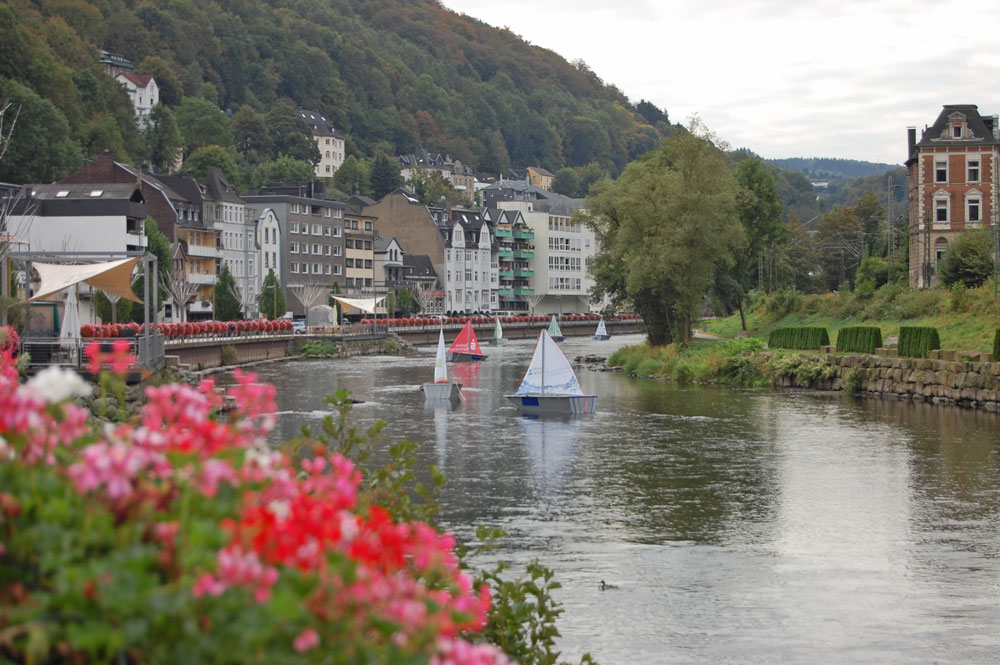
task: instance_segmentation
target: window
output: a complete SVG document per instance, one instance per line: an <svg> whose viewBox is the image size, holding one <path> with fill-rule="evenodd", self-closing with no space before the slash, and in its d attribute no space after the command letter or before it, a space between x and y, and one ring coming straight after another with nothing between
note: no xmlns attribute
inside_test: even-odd
<svg viewBox="0 0 1000 665"><path fill-rule="evenodd" d="M958 139L962 137L962 126L959 124L957 124L952 126L952 137Z"/></svg>
<svg viewBox="0 0 1000 665"><path fill-rule="evenodd" d="M349 238L345 240L345 244L346 248L351 249L355 248L354 247L354 240Z"/></svg>
<svg viewBox="0 0 1000 665"><path fill-rule="evenodd" d="M299 212L298 211L298 203L294 203L290 205L290 212L295 213Z"/></svg>
<svg viewBox="0 0 1000 665"><path fill-rule="evenodd" d="M968 172L967 178L969 182L979 182L979 165L980 163L978 159L972 160L970 159L967 164L967 168Z"/></svg>
<svg viewBox="0 0 1000 665"><path fill-rule="evenodd" d="M324 253L327 257L331 255L331 246L329 245L325 245L324 248Z"/></svg>
<svg viewBox="0 0 1000 665"><path fill-rule="evenodd" d="M299 250L298 249L298 243L296 242L290 242L289 247L289 252L293 254L297 254Z"/></svg>
<svg viewBox="0 0 1000 665"><path fill-rule="evenodd" d="M372 241L368 240L364 240L364 249L369 250L373 249L372 248Z"/></svg>
<svg viewBox="0 0 1000 665"><path fill-rule="evenodd" d="M317 224L313 224L312 227L312 234L317 236L322 235L321 225Z"/></svg>
<svg viewBox="0 0 1000 665"><path fill-rule="evenodd" d="M271 267L269 266L268 257L268 253L265 252L264 255L264 259L265 259L264 263L264 267Z"/></svg>
<svg viewBox="0 0 1000 665"><path fill-rule="evenodd" d="M364 267L369 269L373 267L372 262L372 260L366 259L365 259L364 263Z"/></svg>
<svg viewBox="0 0 1000 665"><path fill-rule="evenodd" d="M324 229L324 234L327 238L331 236L331 227L325 224Z"/></svg>
<svg viewBox="0 0 1000 665"><path fill-rule="evenodd" d="M290 265L289 269L291 273L298 273L298 263L296 262L291 262Z"/></svg>
<svg viewBox="0 0 1000 665"><path fill-rule="evenodd" d="M368 231L372 231L373 229L373 225L371 221L365 221L364 226L365 230Z"/></svg>
<svg viewBox="0 0 1000 665"><path fill-rule="evenodd" d="M277 268L278 264L276 258L276 252L272 252L271 254L273 267Z"/></svg>
<svg viewBox="0 0 1000 665"><path fill-rule="evenodd" d="M321 274L321 265L318 263L314 263L313 266L313 274Z"/></svg>
<svg viewBox="0 0 1000 665"><path fill-rule="evenodd" d="M341 246L335 244L332 248L333 256L338 256L336 257L342 256L342 250Z"/></svg>
<svg viewBox="0 0 1000 665"><path fill-rule="evenodd" d="M935 220L938 222L948 222L948 204L947 200L935 200L935 207L936 213Z"/></svg>
<svg viewBox="0 0 1000 665"><path fill-rule="evenodd" d="M970 198L967 203L967 222L976 222L980 221L980 200L977 198Z"/></svg>
<svg viewBox="0 0 1000 665"><path fill-rule="evenodd" d="M325 208L324 211L324 216L329 217L331 216L331 211L329 208ZM325 227L326 233L328 236L329 234L329 227ZM329 167L326 168L329 170Z"/></svg>
<svg viewBox="0 0 1000 665"><path fill-rule="evenodd" d="M322 253L320 245L314 243L312 247L312 253L315 255L321 255Z"/></svg>
<svg viewBox="0 0 1000 665"><path fill-rule="evenodd" d="M329 275L331 274L331 265L329 264L325 264L324 267L324 274Z"/></svg>
<svg viewBox="0 0 1000 665"><path fill-rule="evenodd" d="M935 182L942 183L947 182L947 161L940 160L935 162Z"/></svg>
<svg viewBox="0 0 1000 665"><path fill-rule="evenodd" d="M333 265L332 270L333 268L333 274L338 276L342 274L342 266L338 265Z"/></svg>
<svg viewBox="0 0 1000 665"><path fill-rule="evenodd" d="M338 238L342 236L342 232L341 228L337 227L333 227L332 234L333 232L333 237L338 237Z"/></svg>
<svg viewBox="0 0 1000 665"><path fill-rule="evenodd" d="M346 258L345 261L345 266L348 268L353 268L354 266L354 259L352 258Z"/></svg>
<svg viewBox="0 0 1000 665"><path fill-rule="evenodd" d="M298 233L299 230L299 226L297 222L291 222L290 225L289 229L290 233Z"/></svg>

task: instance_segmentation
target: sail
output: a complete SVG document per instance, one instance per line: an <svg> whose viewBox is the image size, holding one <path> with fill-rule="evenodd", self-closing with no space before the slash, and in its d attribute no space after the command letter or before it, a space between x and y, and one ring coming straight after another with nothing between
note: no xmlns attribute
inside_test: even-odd
<svg viewBox="0 0 1000 665"><path fill-rule="evenodd" d="M439 339L434 368L434 383L445 383L448 381L446 360L445 351L445 343L443 329L439 332Z"/></svg>
<svg viewBox="0 0 1000 665"><path fill-rule="evenodd" d="M570 364L548 332L543 330L538 336L531 362L514 394L536 394L582 396L584 393Z"/></svg>
<svg viewBox="0 0 1000 665"><path fill-rule="evenodd" d="M597 330L595 334L598 335L606 336L608 335L605 323L602 317L598 325Z"/></svg>
<svg viewBox="0 0 1000 665"><path fill-rule="evenodd" d="M471 323L468 321L448 350L449 352L454 353L473 354L478 355L482 354L482 350L477 339Z"/></svg>
<svg viewBox="0 0 1000 665"><path fill-rule="evenodd" d="M548 329L549 334L554 337L561 337L562 335L561 330L556 319L555 315L553 315Z"/></svg>
<svg viewBox="0 0 1000 665"><path fill-rule="evenodd" d="M500 322L499 317L496 317L496 323L494 333L494 339L502 339L503 335L502 328Z"/></svg>

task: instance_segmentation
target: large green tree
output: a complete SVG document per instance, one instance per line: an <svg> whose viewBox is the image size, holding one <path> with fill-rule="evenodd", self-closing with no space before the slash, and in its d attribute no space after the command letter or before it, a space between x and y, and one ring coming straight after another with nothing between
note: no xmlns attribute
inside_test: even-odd
<svg viewBox="0 0 1000 665"><path fill-rule="evenodd" d="M601 248L591 264L596 283L594 294L598 299L608 295L617 306L633 306L644 317L650 342L655 345L690 340L692 320L699 315L718 266L732 262L733 250L744 242L742 229L736 217L736 182L719 149L705 136L685 133L665 141L660 149L629 165L617 181L602 181L587 202L590 223L602 236Z"/></svg>
<svg viewBox="0 0 1000 665"><path fill-rule="evenodd" d="M371 194L374 199L379 200L401 186L403 182L398 161L390 157L383 152L378 152L371 170Z"/></svg>
<svg viewBox="0 0 1000 665"><path fill-rule="evenodd" d="M284 292L276 275L271 268L264 280L261 293L258 301L260 312L270 320L274 320L284 314L286 310L286 304Z"/></svg>
<svg viewBox="0 0 1000 665"><path fill-rule="evenodd" d="M257 189L274 183L296 181L310 181L314 175L314 168L311 163L283 155L272 161L268 161L260 164L254 169L252 178L251 187Z"/></svg>
<svg viewBox="0 0 1000 665"><path fill-rule="evenodd" d="M4 158L0 163L0 181L16 183L51 182L62 177L80 165L83 157L79 144L71 137L69 125L64 115L48 100L41 97L28 87L16 81L0 79L0 107L6 102L10 103L5 119L4 134L8 132L15 113L17 118Z"/></svg>
<svg viewBox="0 0 1000 665"><path fill-rule="evenodd" d="M183 144L183 140L172 113L167 106L161 103L156 105L150 112L149 121L144 133L148 159L152 165L164 171L168 171L174 163Z"/></svg>
<svg viewBox="0 0 1000 665"><path fill-rule="evenodd" d="M200 148L190 155L184 162L184 170L192 173L201 181L205 180L209 171L212 166L219 166L230 183L238 190L243 190L242 174L239 165L239 156L232 149L218 145L207 145Z"/></svg>
<svg viewBox="0 0 1000 665"><path fill-rule="evenodd" d="M214 288L215 316L216 320L225 321L232 321L240 318L241 306L237 292L237 287L233 276L227 265L223 264Z"/></svg>
<svg viewBox="0 0 1000 665"><path fill-rule="evenodd" d="M223 111L209 101L193 97L185 97L176 110L174 116L184 140L185 155L190 155L199 148L210 145L218 145L227 147L232 145L232 134L229 120Z"/></svg>
<svg viewBox="0 0 1000 665"><path fill-rule="evenodd" d="M357 159L354 155L348 155L344 161L334 174L333 179L333 185L346 194L351 195L357 193L366 194L370 191L370 175L365 162Z"/></svg>
<svg viewBox="0 0 1000 665"><path fill-rule="evenodd" d="M309 162L314 165L319 163L321 157L318 147L307 126L296 110L295 104L291 100L281 99L274 103L265 115L271 147L271 156L287 155L295 159Z"/></svg>
<svg viewBox="0 0 1000 665"><path fill-rule="evenodd" d="M721 271L728 279L733 299L740 314L742 329L747 330L745 310L745 295L753 283L755 276L751 274L751 267L762 265L766 248L774 251L774 245L785 240L787 232L781 221L782 210L772 169L755 156L739 162L735 170L735 175L739 188L737 192L737 214L743 230L744 242L736 247L731 269Z"/></svg>

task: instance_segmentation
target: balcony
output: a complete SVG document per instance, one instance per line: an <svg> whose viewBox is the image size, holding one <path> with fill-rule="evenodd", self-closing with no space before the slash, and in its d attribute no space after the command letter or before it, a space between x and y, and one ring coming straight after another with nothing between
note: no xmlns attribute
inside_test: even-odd
<svg viewBox="0 0 1000 665"><path fill-rule="evenodd" d="M535 295L535 290L530 288L514 288L514 295L521 296L531 296Z"/></svg>
<svg viewBox="0 0 1000 665"><path fill-rule="evenodd" d="M514 258L517 259L534 259L534 253L535 252L531 251L518 250L513 252Z"/></svg>
<svg viewBox="0 0 1000 665"><path fill-rule="evenodd" d="M187 248L188 256L206 258L220 258L222 254L220 250L213 246L206 246L189 244Z"/></svg>
<svg viewBox="0 0 1000 665"><path fill-rule="evenodd" d="M189 284L204 285L214 285L216 282L216 274L187 273L187 280Z"/></svg>
<svg viewBox="0 0 1000 665"><path fill-rule="evenodd" d="M514 294L514 289L508 288L500 288L499 291L499 297L512 297Z"/></svg>
<svg viewBox="0 0 1000 665"><path fill-rule="evenodd" d="M504 258L509 259L513 258L514 254L513 250L507 249L499 249L499 258L504 259Z"/></svg>
<svg viewBox="0 0 1000 665"><path fill-rule="evenodd" d="M513 233L513 237L517 239L522 239L527 240L534 239L535 235L532 231L528 231L519 229L515 229Z"/></svg>
<svg viewBox="0 0 1000 665"><path fill-rule="evenodd" d="M495 231L495 236L498 238L512 238L512 233L510 229L497 228Z"/></svg>
<svg viewBox="0 0 1000 665"><path fill-rule="evenodd" d="M514 270L514 277L523 277L527 278L534 277L536 271L529 269L523 269L519 268L519 269Z"/></svg>
<svg viewBox="0 0 1000 665"><path fill-rule="evenodd" d="M512 268L508 267L501 267L498 273L501 278L509 278L513 276L515 272Z"/></svg>

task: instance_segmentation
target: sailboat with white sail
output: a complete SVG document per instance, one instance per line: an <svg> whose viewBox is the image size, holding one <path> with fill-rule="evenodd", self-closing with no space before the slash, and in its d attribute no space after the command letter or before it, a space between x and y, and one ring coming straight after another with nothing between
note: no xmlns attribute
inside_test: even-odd
<svg viewBox="0 0 1000 665"><path fill-rule="evenodd" d="M447 366L443 328L439 334L439 339L435 361L434 382L423 384L422 389L425 396L425 402L457 402L461 397L461 390L462 384L449 381L447 373Z"/></svg>
<svg viewBox="0 0 1000 665"><path fill-rule="evenodd" d="M531 361L516 391L512 394L505 395L523 414L538 414L568 415L594 413L597 396L585 394L569 362L549 333L544 330L539 333Z"/></svg>
<svg viewBox="0 0 1000 665"><path fill-rule="evenodd" d="M496 346L503 345L506 341L503 336L503 332L502 328L501 323L497 315L496 319L493 337L488 341L489 345Z"/></svg>
<svg viewBox="0 0 1000 665"><path fill-rule="evenodd" d="M603 341L610 339L610 334L608 333L604 319L601 317L596 331L592 338L595 340Z"/></svg>
<svg viewBox="0 0 1000 665"><path fill-rule="evenodd" d="M556 342L560 342L564 340L564 338L557 320L556 316L553 314L548 328L548 332L552 339L556 341Z"/></svg>

